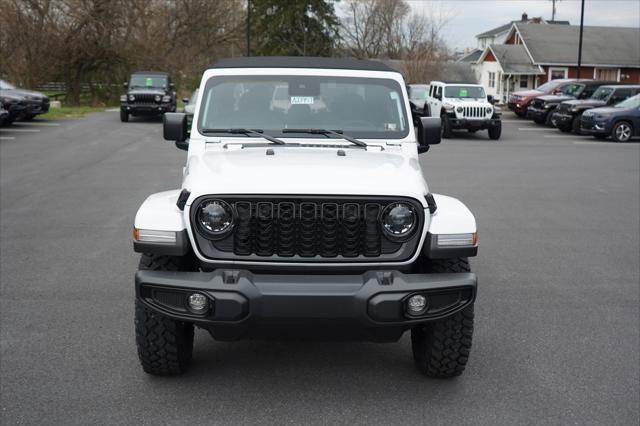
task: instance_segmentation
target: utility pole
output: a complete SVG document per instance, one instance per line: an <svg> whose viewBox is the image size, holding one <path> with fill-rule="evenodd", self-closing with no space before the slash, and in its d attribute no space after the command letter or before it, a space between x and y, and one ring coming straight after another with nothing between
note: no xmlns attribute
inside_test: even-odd
<svg viewBox="0 0 640 426"><path fill-rule="evenodd" d="M581 17L580 24L579 39L578 62L577 75L577 79L580 79L581 75L582 50L583 38L584 15L585 0L581 0Z"/></svg>
<svg viewBox="0 0 640 426"><path fill-rule="evenodd" d="M551 21L555 21L556 9L556 1L558 0L551 0L552 2L552 17Z"/></svg>
<svg viewBox="0 0 640 426"><path fill-rule="evenodd" d="M251 56L251 45L250 36L251 14L251 0L247 0L247 12L246 33L246 54L247 56Z"/></svg>

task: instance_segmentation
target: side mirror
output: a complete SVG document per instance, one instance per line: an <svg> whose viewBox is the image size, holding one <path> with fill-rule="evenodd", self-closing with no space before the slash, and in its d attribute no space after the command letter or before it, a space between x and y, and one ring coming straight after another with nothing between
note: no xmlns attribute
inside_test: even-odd
<svg viewBox="0 0 640 426"><path fill-rule="evenodd" d="M423 153L429 150L430 145L440 144L442 131L441 130L441 117L420 117L418 121L418 154Z"/></svg>
<svg viewBox="0 0 640 426"><path fill-rule="evenodd" d="M128 82L124 82L123 85L123 86L125 89L128 88Z"/></svg>
<svg viewBox="0 0 640 426"><path fill-rule="evenodd" d="M183 103L188 104L190 100L190 99L186 97L182 99Z"/></svg>
<svg viewBox="0 0 640 426"><path fill-rule="evenodd" d="M175 89L175 85L174 83L170 83L169 86L171 89Z"/></svg>
<svg viewBox="0 0 640 426"><path fill-rule="evenodd" d="M165 113L163 119L163 135L165 140L175 141L176 145L180 142L185 142L187 139L187 118L185 113Z"/></svg>
<svg viewBox="0 0 640 426"><path fill-rule="evenodd" d="M487 95L487 100L491 105L492 103L492 105L496 103L496 100L493 95Z"/></svg>

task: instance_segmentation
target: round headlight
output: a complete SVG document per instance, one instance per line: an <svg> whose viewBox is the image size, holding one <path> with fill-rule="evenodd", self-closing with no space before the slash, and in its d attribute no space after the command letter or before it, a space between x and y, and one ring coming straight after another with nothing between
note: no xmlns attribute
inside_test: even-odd
<svg viewBox="0 0 640 426"><path fill-rule="evenodd" d="M160 95L155 95L154 99L155 101L156 102L160 102L162 98Z"/></svg>
<svg viewBox="0 0 640 426"><path fill-rule="evenodd" d="M133 95L129 95L129 101L133 101L131 102L135 101L135 96Z"/></svg>
<svg viewBox="0 0 640 426"><path fill-rule="evenodd" d="M382 217L382 228L387 235L393 238L398 238L402 239L408 237L416 227L417 217L413 207L405 203L392 203L385 208Z"/></svg>
<svg viewBox="0 0 640 426"><path fill-rule="evenodd" d="M221 237L227 233L233 228L234 222L234 216L232 207L227 203L221 200L211 200L203 203L198 207L197 218L198 224L201 230L213 237Z"/></svg>
<svg viewBox="0 0 640 426"><path fill-rule="evenodd" d="M458 113L462 113L463 112L463 108L462 106L458 106L456 109L456 110Z"/></svg>
<svg viewBox="0 0 640 426"><path fill-rule="evenodd" d="M486 109L486 113L488 114L492 113L493 109L491 107L487 107Z"/></svg>

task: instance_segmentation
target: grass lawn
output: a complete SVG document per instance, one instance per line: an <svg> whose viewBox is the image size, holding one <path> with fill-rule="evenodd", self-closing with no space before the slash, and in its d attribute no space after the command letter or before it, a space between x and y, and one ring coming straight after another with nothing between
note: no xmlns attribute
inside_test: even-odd
<svg viewBox="0 0 640 426"><path fill-rule="evenodd" d="M49 119L56 119L77 118L82 117L88 113L104 111L110 107L94 107L86 106L68 107L64 107L56 108L52 108L45 114L37 116L38 118Z"/></svg>

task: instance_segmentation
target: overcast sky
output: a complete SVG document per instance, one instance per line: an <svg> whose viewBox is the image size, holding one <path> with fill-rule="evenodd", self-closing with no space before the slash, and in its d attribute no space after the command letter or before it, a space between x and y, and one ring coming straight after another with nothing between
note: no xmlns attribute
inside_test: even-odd
<svg viewBox="0 0 640 426"><path fill-rule="evenodd" d="M441 10L450 17L445 30L446 39L450 47L455 48L476 47L475 35L520 18L523 12L527 13L530 18L540 16L546 19L551 19L552 4L550 0L437 0L433 1L423 0L408 0L412 8L416 13L428 13L431 9ZM586 0L585 7L585 25L604 26L640 27L640 0ZM573 25L579 25L581 0L559 0L556 7L556 20L568 20Z"/></svg>

